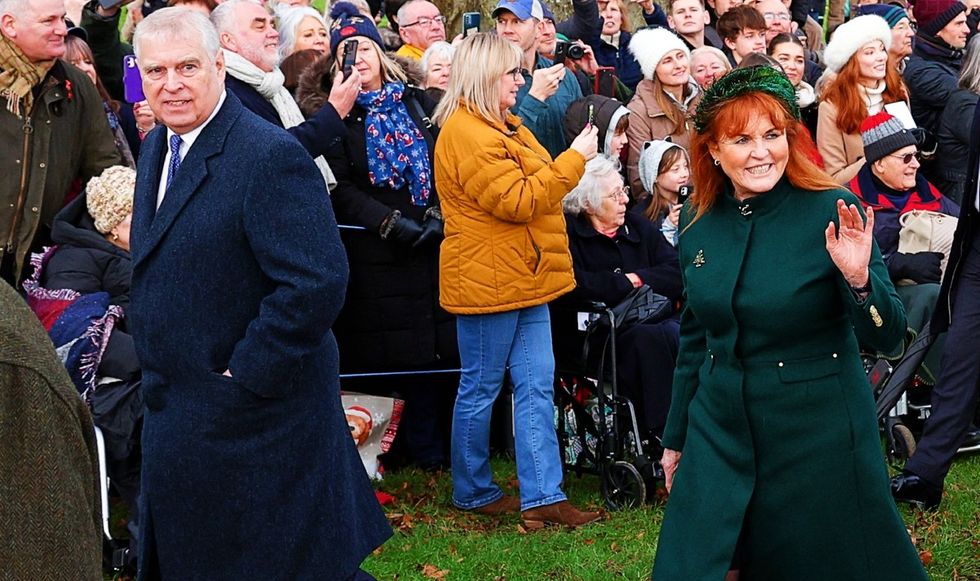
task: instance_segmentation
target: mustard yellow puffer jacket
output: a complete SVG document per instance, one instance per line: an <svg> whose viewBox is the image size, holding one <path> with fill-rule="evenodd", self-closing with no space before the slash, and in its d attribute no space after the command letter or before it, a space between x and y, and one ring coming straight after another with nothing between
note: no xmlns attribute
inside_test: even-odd
<svg viewBox="0 0 980 581"><path fill-rule="evenodd" d="M445 222L445 235L440 254L440 302L447 311L456 314L482 314L502 312L544 304L572 290L575 286L561 200L577 184L584 172L585 158L574 150L565 151L554 161L517 117L509 114L507 124L491 123L461 108L448 119L441 130L435 149L435 176Z"/></svg>

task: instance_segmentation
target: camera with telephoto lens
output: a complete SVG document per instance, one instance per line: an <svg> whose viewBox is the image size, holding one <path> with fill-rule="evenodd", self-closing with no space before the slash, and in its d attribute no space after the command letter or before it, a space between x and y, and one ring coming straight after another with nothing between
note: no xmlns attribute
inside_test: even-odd
<svg viewBox="0 0 980 581"><path fill-rule="evenodd" d="M586 55L583 47L579 45L559 40L557 41L554 56L554 62L558 63L562 62L566 59L577 60L582 58Z"/></svg>

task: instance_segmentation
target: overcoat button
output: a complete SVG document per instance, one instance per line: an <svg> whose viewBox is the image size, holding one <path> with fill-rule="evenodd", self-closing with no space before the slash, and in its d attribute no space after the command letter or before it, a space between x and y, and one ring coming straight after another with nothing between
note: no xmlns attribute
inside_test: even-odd
<svg viewBox="0 0 980 581"><path fill-rule="evenodd" d="M838 354L833 352L832 357L836 359L838 356Z"/></svg>
<svg viewBox="0 0 980 581"><path fill-rule="evenodd" d="M782 362L778 362L778 367L782 368L783 366L784 368L784 363Z"/></svg>

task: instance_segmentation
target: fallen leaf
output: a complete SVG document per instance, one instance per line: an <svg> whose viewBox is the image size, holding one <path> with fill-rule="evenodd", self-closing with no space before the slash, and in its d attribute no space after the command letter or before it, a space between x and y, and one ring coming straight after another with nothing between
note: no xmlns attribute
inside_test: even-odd
<svg viewBox="0 0 980 581"><path fill-rule="evenodd" d="M517 525L517 530L518 534L525 535L527 534L527 530L520 524Z"/></svg>
<svg viewBox="0 0 980 581"><path fill-rule="evenodd" d="M430 564L426 564L421 568L421 572L426 579L440 580L444 579L449 573L449 570L442 570L435 566Z"/></svg>
<svg viewBox="0 0 980 581"><path fill-rule="evenodd" d="M586 545L593 545L595 542L595 540L593 539L587 539L582 542Z"/></svg>
<svg viewBox="0 0 980 581"><path fill-rule="evenodd" d="M932 551L927 550L919 552L919 558L923 565L927 566L931 564L933 559Z"/></svg>
<svg viewBox="0 0 980 581"><path fill-rule="evenodd" d="M645 531L641 531L636 535L636 539L642 539L645 535Z"/></svg>
<svg viewBox="0 0 980 581"><path fill-rule="evenodd" d="M616 542L612 542L610 546L610 550L613 552L617 552L618 550L618 543Z"/></svg>

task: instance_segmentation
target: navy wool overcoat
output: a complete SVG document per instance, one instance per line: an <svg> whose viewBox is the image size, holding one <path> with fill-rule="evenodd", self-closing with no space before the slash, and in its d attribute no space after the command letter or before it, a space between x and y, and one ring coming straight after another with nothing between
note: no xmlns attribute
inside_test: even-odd
<svg viewBox="0 0 980 581"><path fill-rule="evenodd" d="M133 270L130 321L142 367L146 410L143 440L141 579L345 579L354 574L364 557L391 535L350 437L339 397L337 348L330 328L343 303L348 267L323 181L311 158L293 137L244 109L237 97L230 94L190 148L158 209L155 204L167 146L167 132L163 127L150 134L143 145L132 228ZM234 378L221 375L229 368Z"/></svg>

